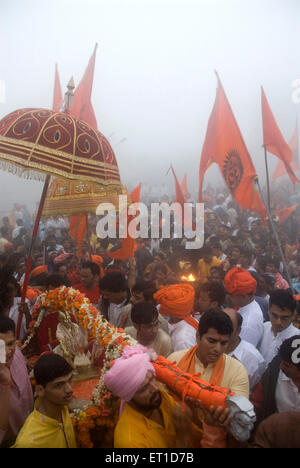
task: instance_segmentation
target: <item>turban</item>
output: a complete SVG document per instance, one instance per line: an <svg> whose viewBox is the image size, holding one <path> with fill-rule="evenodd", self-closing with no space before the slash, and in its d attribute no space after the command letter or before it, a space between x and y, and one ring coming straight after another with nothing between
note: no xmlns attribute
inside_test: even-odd
<svg viewBox="0 0 300 468"><path fill-rule="evenodd" d="M32 278L44 273L49 273L48 268L48 266L46 265L41 266L37 267L32 270L31 275Z"/></svg>
<svg viewBox="0 0 300 468"><path fill-rule="evenodd" d="M230 294L237 295L243 295L253 293L255 293L257 285L256 281L250 273L246 270L242 268L238 267L233 267L235 268L230 269L226 275L224 280L225 286L226 291Z"/></svg>
<svg viewBox="0 0 300 468"><path fill-rule="evenodd" d="M121 407L120 412L122 412L124 401L128 402L132 399L139 388L145 379L148 371L155 375L155 370L150 360L149 349L148 349L141 345L136 345L134 346L127 346L125 347L121 357L115 360L111 368L104 376L104 380L105 384L110 391L123 400L123 404Z"/></svg>
<svg viewBox="0 0 300 468"><path fill-rule="evenodd" d="M193 308L194 302L195 291L193 287L188 284L183 283L181 284L177 284L166 287L164 286L159 289L153 296L156 302L160 304L160 314L172 316L170 317L181 319L186 321L196 329L198 328L198 322L190 315Z"/></svg>
<svg viewBox="0 0 300 468"><path fill-rule="evenodd" d="M97 255L92 255L91 258L92 262L97 264L97 265L101 267L101 266L103 263L103 258L101 256Z"/></svg>
<svg viewBox="0 0 300 468"><path fill-rule="evenodd" d="M56 264L61 263L67 260L71 254L69 253L64 253L66 254L61 254L54 259L54 263Z"/></svg>

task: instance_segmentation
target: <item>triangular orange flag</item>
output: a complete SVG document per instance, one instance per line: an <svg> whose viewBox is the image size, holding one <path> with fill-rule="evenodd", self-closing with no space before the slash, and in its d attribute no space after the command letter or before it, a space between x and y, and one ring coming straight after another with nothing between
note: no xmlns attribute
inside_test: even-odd
<svg viewBox="0 0 300 468"><path fill-rule="evenodd" d="M298 133L298 129L297 120L294 132L292 137L289 143L289 145L292 151L292 161L289 161L294 172L300 171L299 158L299 152ZM272 178L275 179L281 176L283 176L287 174L287 172L284 165L282 161L278 161L278 163L273 173Z"/></svg>
<svg viewBox="0 0 300 468"><path fill-rule="evenodd" d="M290 207L284 208L275 212L275 216L276 214L279 218L279 224L283 223L297 208L297 205L295 205Z"/></svg>
<svg viewBox="0 0 300 468"><path fill-rule="evenodd" d="M96 56L97 44L96 44L92 55L89 61L87 68L83 77L81 81L76 89L74 93L74 97L73 102L70 109L70 113L76 118L84 121L91 125L93 128L97 129L97 122L94 111L91 101L91 96L93 83L95 63Z"/></svg>
<svg viewBox="0 0 300 468"><path fill-rule="evenodd" d="M264 91L262 87L261 103L262 107L263 138L263 146L270 152L276 156L282 161L289 176L293 184L300 181L296 176L291 166L292 156L292 150L286 142L277 124L267 100Z"/></svg>
<svg viewBox="0 0 300 468"><path fill-rule="evenodd" d="M186 201L190 198L190 194L188 190L187 183L187 175L185 172L184 178L183 178L181 183L180 186Z"/></svg>
<svg viewBox="0 0 300 468"><path fill-rule="evenodd" d="M209 119L206 135L201 155L199 177L199 201L202 202L202 190L204 174L212 163L217 163L228 187L232 195L239 205L251 211L260 212L263 217L266 213L266 209L256 188L255 183L257 176L251 157L248 151L218 75L218 85L216 98L212 112Z"/></svg>
<svg viewBox="0 0 300 468"><path fill-rule="evenodd" d="M176 195L175 202L181 205L181 212L180 214L178 210L176 210L180 217L181 214L181 225L189 228L193 228L193 224L191 219L188 215L185 220L184 217L184 204L186 203L186 199L182 190L181 185L180 185L174 170L173 166L171 165L172 172L175 180L175 185Z"/></svg>
<svg viewBox="0 0 300 468"><path fill-rule="evenodd" d="M58 72L57 63L55 66L55 80L54 87L53 104L52 108L54 112L59 112L61 108L63 103L63 99L61 87L60 80Z"/></svg>
<svg viewBox="0 0 300 468"><path fill-rule="evenodd" d="M116 259L123 260L123 261L129 258L134 258L134 253L136 249L136 242L135 238L131 237L128 232L128 227L130 223L135 217L135 216L128 215L128 211L127 213L127 237L122 239L122 243L121 248L115 251L108 254L110 258ZM132 203L140 203L141 183L131 192L129 196ZM126 210L127 211L127 207Z"/></svg>

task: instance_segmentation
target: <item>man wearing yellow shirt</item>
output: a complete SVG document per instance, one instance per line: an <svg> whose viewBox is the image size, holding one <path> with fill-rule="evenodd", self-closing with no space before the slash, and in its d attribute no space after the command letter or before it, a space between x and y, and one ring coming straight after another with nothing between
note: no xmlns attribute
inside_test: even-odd
<svg viewBox="0 0 300 468"><path fill-rule="evenodd" d="M105 375L105 384L113 393L121 398L120 418L115 429L114 448L185 448L200 447L202 431L190 420L191 412L182 413L181 409L173 398L165 391L160 389L155 379L155 370L150 361L150 351L140 345L125 348L122 356L115 361L112 367Z"/></svg>
<svg viewBox="0 0 300 468"><path fill-rule="evenodd" d="M192 373L200 373L202 379L214 385L228 388L236 394L249 398L249 380L247 372L244 366L237 360L225 354L229 343L230 337L233 331L232 322L225 312L218 308L204 313L201 317L197 334L197 345L189 350L178 351L168 356L168 360L172 362L176 362L177 366L185 372ZM219 412L217 418L210 419L210 426L215 426L214 431L217 436L216 440L211 444L215 447L226 447L226 442L227 432L226 425L223 425L224 416L223 412ZM202 442L202 446L210 446L210 442L206 440L206 435L211 434L204 422L203 426L204 434Z"/></svg>
<svg viewBox="0 0 300 468"><path fill-rule="evenodd" d="M72 384L73 370L66 360L60 356L55 354L48 354L42 356L37 362L34 368L34 375L36 382L36 392L38 398L35 404L35 409L29 416L19 434L13 448L76 448L76 442L72 424L67 405L70 403L73 397L73 388Z"/></svg>
<svg viewBox="0 0 300 468"><path fill-rule="evenodd" d="M198 261L197 270L197 275L201 283L203 283L207 281L210 277L210 272L212 267L219 267L222 265L222 261L218 259L219 258L213 256L211 247L206 246L201 249L201 256L202 258Z"/></svg>

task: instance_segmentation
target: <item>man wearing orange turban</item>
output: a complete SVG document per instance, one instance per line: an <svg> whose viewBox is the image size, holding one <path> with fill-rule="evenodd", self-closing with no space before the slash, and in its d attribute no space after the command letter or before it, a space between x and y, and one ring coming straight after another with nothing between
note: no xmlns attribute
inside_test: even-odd
<svg viewBox="0 0 300 468"><path fill-rule="evenodd" d="M243 318L243 323L240 338L252 344L257 347L262 338L264 328L263 325L263 315L260 307L254 298L255 292L256 292L257 282L247 270L239 267L234 267L227 272L224 281L226 291L229 297L230 304L237 309Z"/></svg>
<svg viewBox="0 0 300 468"><path fill-rule="evenodd" d="M196 344L196 331L198 327L198 322L190 315L193 309L195 292L193 287L189 284L183 283L160 288L158 292L153 295L155 300L160 306L159 312L169 317L169 324L168 322L169 333L171 337L174 351L178 351L184 349L188 349Z"/></svg>

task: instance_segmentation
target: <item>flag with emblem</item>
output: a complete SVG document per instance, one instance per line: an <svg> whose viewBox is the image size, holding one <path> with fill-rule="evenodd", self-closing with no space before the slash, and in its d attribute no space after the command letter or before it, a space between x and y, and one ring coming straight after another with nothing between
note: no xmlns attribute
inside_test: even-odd
<svg viewBox="0 0 300 468"><path fill-rule="evenodd" d="M242 207L251 211L259 212L265 217L266 209L261 199L255 183L257 176L255 168L228 100L219 77L217 74L218 86L214 106L209 119L200 161L199 180L199 201L202 202L202 192L204 175L210 166L214 163L218 164L219 168L230 191L232 196L236 201Z"/></svg>

